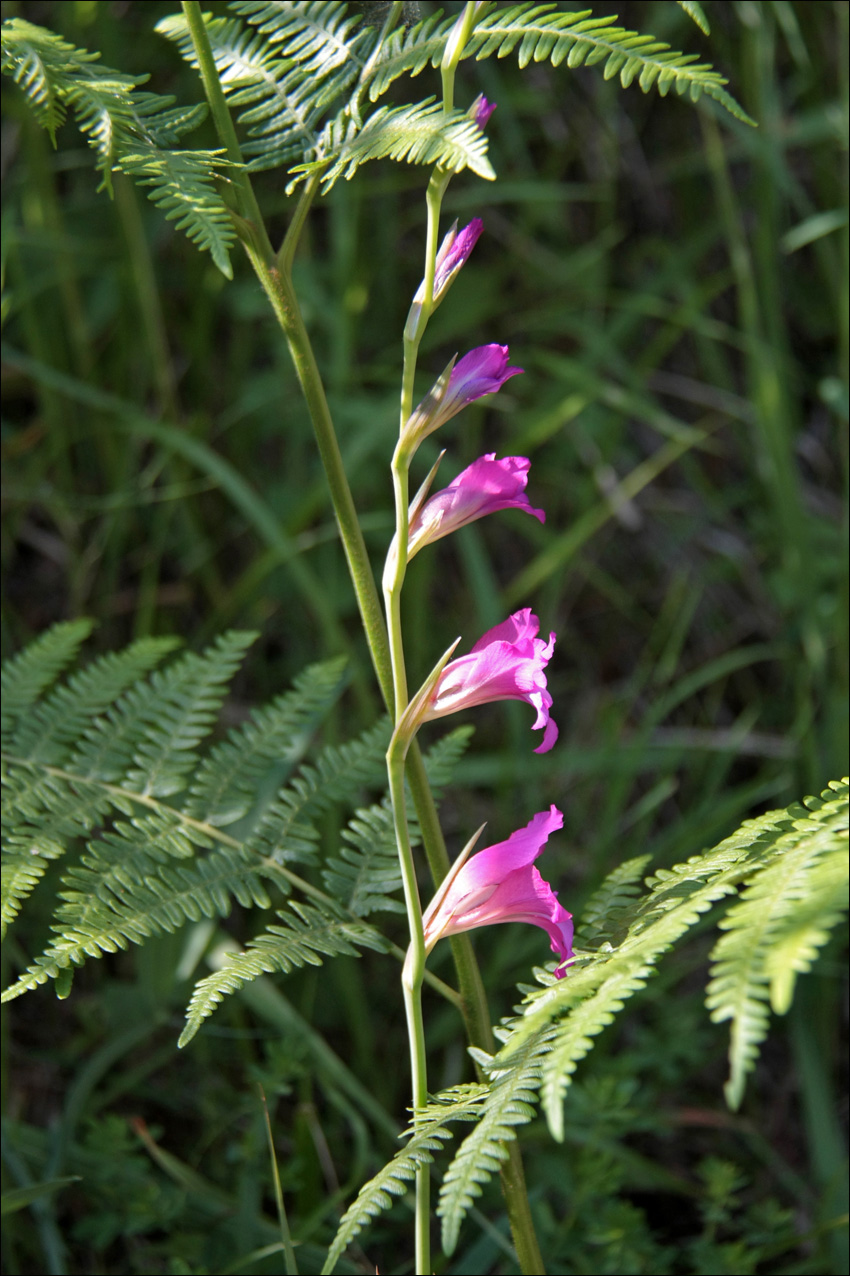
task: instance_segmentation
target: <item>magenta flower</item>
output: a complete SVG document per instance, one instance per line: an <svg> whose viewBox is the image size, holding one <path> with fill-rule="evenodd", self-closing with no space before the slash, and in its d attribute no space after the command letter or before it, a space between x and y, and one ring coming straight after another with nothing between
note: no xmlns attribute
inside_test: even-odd
<svg viewBox="0 0 850 1276"><path fill-rule="evenodd" d="M409 526L408 561L422 547L490 513L509 508L521 509L545 523L545 512L531 507L525 492L530 461L523 457L508 457L497 460L493 452L474 461L445 488L429 498L411 517Z"/></svg>
<svg viewBox="0 0 850 1276"><path fill-rule="evenodd" d="M572 959L573 925L571 915L559 903L556 894L533 865L552 832L563 827L563 815L553 804L548 811L536 814L526 827L515 832L505 841L489 847L454 867L424 913L423 920L426 953L441 938L486 925L517 921L539 925L549 936L552 950L560 960L555 975L562 979L565 964Z"/></svg>
<svg viewBox="0 0 850 1276"><path fill-rule="evenodd" d="M490 103L482 93L475 100L472 104L468 113L480 129L484 131L497 105L496 103Z"/></svg>
<svg viewBox="0 0 850 1276"><path fill-rule="evenodd" d="M402 440L413 451L423 439L444 424L471 402L485 395L497 392L509 378L524 371L520 367L508 367L509 348L495 343L473 349L459 360L449 365L423 401L414 410L403 429Z"/></svg>
<svg viewBox="0 0 850 1276"><path fill-rule="evenodd" d="M483 635L468 654L446 664L429 696L419 721L434 719L480 704L509 699L525 700L537 710L537 716L532 729L544 728L543 741L534 751L539 754L552 748L558 736L558 728L550 716L552 698L547 689L545 670L554 650L555 634L551 632L548 644L538 637L539 623L529 607L519 611Z"/></svg>

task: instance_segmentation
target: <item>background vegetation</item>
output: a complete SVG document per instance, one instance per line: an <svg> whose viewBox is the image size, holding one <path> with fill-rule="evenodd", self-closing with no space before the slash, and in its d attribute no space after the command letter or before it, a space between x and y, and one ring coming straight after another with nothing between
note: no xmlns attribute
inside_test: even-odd
<svg viewBox="0 0 850 1276"><path fill-rule="evenodd" d="M451 184L445 209L486 222L474 256L429 328L420 364L424 384L457 351L491 340L527 371L452 428L458 471L486 450L532 457L531 502L547 509L547 526L506 513L444 542L413 562L406 592L413 683L458 633L475 636L521 605L560 635L549 683L562 732L557 750L531 757L526 709L483 711L441 810L451 849L485 818L496 841L554 800L566 813L545 874L578 918L583 901L621 859L649 854L653 871L715 843L747 816L821 789L847 770L847 4L807 2L707 4L709 43L675 4L594 6L700 55L729 75L732 92L760 125L756 131L703 104L621 90L592 69L464 63L459 101L483 92L499 104L488 130L498 182L463 175ZM57 620L87 615L97 620L90 652L106 651L144 635L177 635L195 649L226 627L257 628L261 634L228 705L230 721L282 690L310 660L346 653L351 686L328 717L322 743L340 743L370 725L380 710L304 406L281 337L245 260L230 283L117 174L113 201L96 192L91 153L71 124L55 150L12 88L4 84L3 609L4 656ZM4 1227L4 1269L10 1272L204 1272L248 1269L246 1255L278 1241L258 1080L274 1113L275 1145L302 1271L318 1270L335 1221L363 1177L383 1162L403 1119L405 1042L394 965L376 953L330 961L319 992L315 971L257 983L230 999L181 1055L174 1048L201 954L257 929L239 910L218 931L210 922L90 965L68 1001L43 988L12 1006L3 1037L8 1186L79 1174ZM565 1145L553 1145L542 1125L528 1127L526 1165L550 1272L845 1272L847 1244L834 1224L846 1198L846 1107L837 1090L847 1064L841 946L833 944L805 980L787 1020L780 1021L737 1115L724 1108L725 1027L711 1024L700 995L712 942L706 925L599 1044L569 1095ZM421 271L424 173L384 162L338 184L312 217L299 252L297 281L377 567L393 525L387 467L396 429L400 331ZM189 103L201 89L174 49L152 30L166 3L3 4ZM495 1018L509 1011L542 939L524 928L499 928L476 935ZM514 1272L497 1189L491 1185L451 1264L452 1272ZM434 1087L468 1078L457 1017L430 1005ZM386 1215L339 1270L403 1271L408 1260ZM46 917L31 913L4 951L5 983L44 944ZM280 174L256 180L272 229L282 235L288 213ZM250 1271L282 1271L279 1253L251 1259Z"/></svg>

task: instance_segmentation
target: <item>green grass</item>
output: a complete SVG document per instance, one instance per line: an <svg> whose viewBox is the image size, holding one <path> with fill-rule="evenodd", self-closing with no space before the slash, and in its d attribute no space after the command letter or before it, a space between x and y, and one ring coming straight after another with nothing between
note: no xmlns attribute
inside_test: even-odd
<svg viewBox="0 0 850 1276"><path fill-rule="evenodd" d="M565 811L564 834L547 854L546 874L573 913L615 863L641 853L661 868L716 842L748 815L816 791L848 769L846 533L848 361L846 128L847 6L827 2L706 4L710 42L674 4L623 4L622 21L712 59L759 127L754 131L705 105L622 90L593 71L494 61L462 65L457 100L483 92L499 105L489 127L496 184L456 177L445 200L447 218L483 216L487 233L428 330L420 362L422 390L456 350L500 340L523 369L490 406L470 408L442 432L447 481L484 451L531 456L530 496L547 525L506 513L442 542L412 564L405 599L412 683L458 633L467 644L513 609L530 605L559 638L549 680L562 737L552 754L534 758L526 706L485 709L441 811L452 850L485 818L496 841L553 800ZM97 192L90 152L70 125L52 149L11 87L2 86L12 154L4 183L2 639L8 655L59 618L95 617L94 652L149 634L177 634L196 648L230 624L262 631L232 712L275 695L309 660L344 653L352 659L352 686L326 737L347 740L378 715L378 700L318 458L284 344L244 258L231 285L123 178L112 202ZM5 1019L4 1066L8 1090L4 1190L79 1175L6 1220L4 1267L10 1272L284 1272L258 1080L272 1108L282 1189L301 1271L319 1270L336 1221L362 1179L389 1156L405 1115L404 1038L393 964L376 955L244 989L179 1056L173 1048L211 924L203 923L82 972L67 1002L39 989ZM846 1050L839 1032L841 948L830 948L764 1055L740 1115L722 1107L726 1039L699 1001L711 935L703 932L648 986L635 1011L601 1039L568 1099L566 1151L532 1125L525 1162L549 1271L839 1272L847 1268L837 1217L846 1156L834 1090ZM392 528L390 474L404 317L421 272L423 173L382 163L337 186L310 218L295 273L376 571ZM133 73L153 70L152 88L198 101L198 81L152 27L173 5L5 4ZM511 1010L514 984L547 954L537 934L510 927L475 936L495 1017ZM497 1189L489 1190L447 1270L512 1272ZM457 1015L434 998L427 1005L434 1088L469 1076ZM340 1270L408 1271L397 1208ZM39 949L47 921L35 910L6 946L4 982ZM287 224L281 175L265 174L255 184L275 239ZM242 941L257 925L241 914L228 927ZM439 444L422 446L422 475ZM447 978L448 950L430 963Z"/></svg>

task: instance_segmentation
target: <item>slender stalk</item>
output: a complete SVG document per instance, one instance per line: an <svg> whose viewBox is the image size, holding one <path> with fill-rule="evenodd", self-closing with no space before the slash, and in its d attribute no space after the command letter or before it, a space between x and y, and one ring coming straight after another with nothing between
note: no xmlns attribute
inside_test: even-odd
<svg viewBox="0 0 850 1276"><path fill-rule="evenodd" d="M406 743L394 734L387 753L387 763L395 832L401 868L410 933L410 944L403 969L402 981L410 1047L413 1113L414 1121L427 1104L427 1067L421 993L425 969L425 952L423 922L412 850L409 837L404 784ZM418 1165L416 1173L415 1269L418 1276L427 1276L430 1271L430 1175L428 1165Z"/></svg>

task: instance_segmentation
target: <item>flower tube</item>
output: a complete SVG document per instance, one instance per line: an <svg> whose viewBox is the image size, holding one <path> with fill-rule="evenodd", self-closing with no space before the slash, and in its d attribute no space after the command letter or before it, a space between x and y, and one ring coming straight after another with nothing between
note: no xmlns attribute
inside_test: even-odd
<svg viewBox="0 0 850 1276"><path fill-rule="evenodd" d="M551 632L548 643L537 637L540 623L529 607L516 613L483 635L468 654L445 664L423 701L416 697L410 707L410 717L416 719L405 724L407 731L413 730L423 721L445 716L463 709L490 702L511 699L524 700L538 711L532 729L544 728L543 741L534 751L540 753L551 750L558 736L558 728L550 716L552 697L547 689L545 670L554 650L555 634Z"/></svg>
<svg viewBox="0 0 850 1276"><path fill-rule="evenodd" d="M531 923L546 931L553 951L560 961L555 973L559 979L565 975L564 967L572 958L573 925L571 916L558 901L556 894L534 866L551 833L563 827L563 815L553 804L548 811L536 814L525 828L516 831L507 840L484 849L465 861L461 857L423 915L426 952L430 951L440 938L488 925L516 921Z"/></svg>

